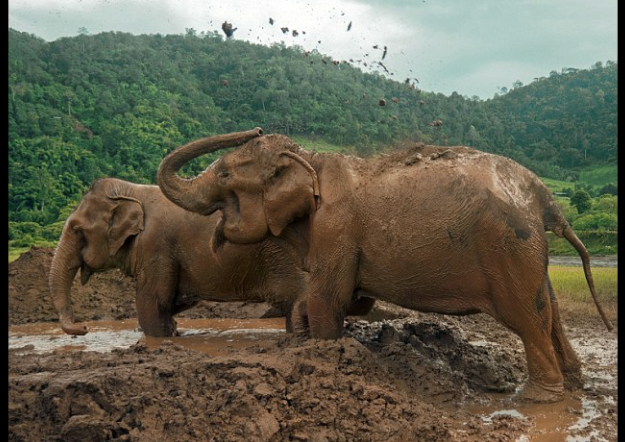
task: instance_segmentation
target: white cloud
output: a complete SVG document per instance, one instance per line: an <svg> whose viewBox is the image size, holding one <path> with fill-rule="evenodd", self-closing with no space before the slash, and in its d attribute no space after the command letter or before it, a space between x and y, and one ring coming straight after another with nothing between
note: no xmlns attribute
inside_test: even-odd
<svg viewBox="0 0 625 442"><path fill-rule="evenodd" d="M137 34L183 34L188 27L199 31L220 31L223 21L231 22L236 29L234 38L264 45L282 41L287 45L298 45L308 50L315 49L338 60L361 59L372 62L381 60L383 46L389 49L383 65L396 74L391 78L401 81L407 77L418 77L422 89L449 94L454 91L464 95L490 98L500 86L510 87L517 79L527 84L534 78L565 67L588 68L597 61L617 60L617 0L549 0L483 0L476 2L461 0L274 0L267 1L239 0L211 2L204 0L9 0L9 26L51 40L64 36L76 35L82 26L93 34L106 31L119 31ZM279 31L284 25L290 29L288 35ZM296 38L291 34L293 28L300 33ZM275 22L273 26L268 23L271 16Z"/></svg>

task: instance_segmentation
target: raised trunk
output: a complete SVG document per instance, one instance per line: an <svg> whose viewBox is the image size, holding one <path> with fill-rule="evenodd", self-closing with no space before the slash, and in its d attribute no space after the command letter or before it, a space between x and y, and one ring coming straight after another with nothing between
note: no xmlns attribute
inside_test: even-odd
<svg viewBox="0 0 625 442"><path fill-rule="evenodd" d="M74 318L70 295L71 287L75 276L78 269L81 265L80 250L80 241L74 232L70 231L68 226L66 225L52 261L49 277L49 287L53 305L57 312L63 331L68 334L75 335L83 335L87 333L86 327L74 323Z"/></svg>
<svg viewBox="0 0 625 442"><path fill-rule="evenodd" d="M257 128L253 130L222 135L199 139L178 148L162 160L157 175L157 182L166 197L176 204L190 211L207 215L213 212L217 209L214 203L218 195L218 189L215 184L216 178L209 170L201 175L201 181L197 177L189 179L181 178L177 173L186 163L202 155L225 148L240 146L251 139L262 135L262 129Z"/></svg>

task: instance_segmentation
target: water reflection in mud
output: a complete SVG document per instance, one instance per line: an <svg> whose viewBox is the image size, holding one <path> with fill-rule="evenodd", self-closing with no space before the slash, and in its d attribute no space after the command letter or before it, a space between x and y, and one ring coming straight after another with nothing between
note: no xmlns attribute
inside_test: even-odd
<svg viewBox="0 0 625 442"><path fill-rule="evenodd" d="M604 441L596 431L589 430L591 421L601 416L597 406L597 401L588 398L567 394L562 402L548 404L515 404L510 402L511 395L501 395L495 394L491 395L492 404L487 406L472 406L468 407L470 413L479 415L485 424L492 423L495 417L508 416L521 419L529 419L533 424L531 432L518 438L513 442L595 442Z"/></svg>
<svg viewBox="0 0 625 442"><path fill-rule="evenodd" d="M553 266L582 266L582 260L577 256L549 256L549 264ZM591 267L618 267L618 255L604 256L600 256L592 255L591 258Z"/></svg>
<svg viewBox="0 0 625 442"><path fill-rule="evenodd" d="M38 323L9 327L9 349L23 349L40 353L55 351L91 351L106 352L118 348L126 348L135 344L144 337L135 319L116 321L94 321L84 323L90 332L83 336L71 336L64 333L57 323ZM270 319L178 319L178 328L180 336L168 338L145 338L148 348L155 349L166 339L188 348L214 355L234 349L255 345L261 337L284 332L285 323L283 318L272 318Z"/></svg>
<svg viewBox="0 0 625 442"><path fill-rule="evenodd" d="M187 348L214 356L228 353L234 350L245 348L254 345L271 345L271 342L267 342L267 337L285 332L285 322L283 318L274 318L270 319L209 319L181 320L178 325L181 336L166 338L160 338L146 337L146 343L149 349L156 349L165 339Z"/></svg>

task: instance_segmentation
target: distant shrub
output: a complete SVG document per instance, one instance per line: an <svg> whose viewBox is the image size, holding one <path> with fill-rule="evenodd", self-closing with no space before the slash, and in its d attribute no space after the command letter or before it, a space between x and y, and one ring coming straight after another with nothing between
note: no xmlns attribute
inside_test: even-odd
<svg viewBox="0 0 625 442"><path fill-rule="evenodd" d="M610 213L598 213L596 214L590 214L582 216L576 219L573 224L573 229L580 231L618 231L618 218L616 214Z"/></svg>
<svg viewBox="0 0 625 442"><path fill-rule="evenodd" d="M32 238L40 236L42 227L37 223L28 221L22 222L17 222L13 221L8 223L9 240L14 240L22 238L27 235L28 235Z"/></svg>
<svg viewBox="0 0 625 442"><path fill-rule="evenodd" d="M605 194L593 200L593 212L604 212L616 214L618 213L618 196L613 196L609 194Z"/></svg>
<svg viewBox="0 0 625 442"><path fill-rule="evenodd" d="M43 226L41 230L41 237L49 241L58 241L61 235L65 222L66 221L61 221L45 226Z"/></svg>
<svg viewBox="0 0 625 442"><path fill-rule="evenodd" d="M591 209L592 206L590 193L584 189L580 189L575 191L574 195L571 197L570 201L571 205L575 206L579 214L581 214Z"/></svg>
<svg viewBox="0 0 625 442"><path fill-rule="evenodd" d="M35 237L34 239L32 235L26 234L16 239L9 241L9 246L13 248L28 247L29 247L35 244L36 242Z"/></svg>
<svg viewBox="0 0 625 442"><path fill-rule="evenodd" d="M601 195L607 194L615 196L618 195L618 188L617 184L612 183L608 183L600 188L599 193Z"/></svg>

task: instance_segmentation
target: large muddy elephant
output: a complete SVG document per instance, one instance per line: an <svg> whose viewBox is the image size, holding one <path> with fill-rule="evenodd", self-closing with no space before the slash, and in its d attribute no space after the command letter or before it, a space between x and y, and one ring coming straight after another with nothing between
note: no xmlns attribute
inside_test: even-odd
<svg viewBox="0 0 625 442"><path fill-rule="evenodd" d="M548 190L536 175L510 159L463 147L452 148L420 145L403 152L371 159L307 151L283 135L263 135L260 129L201 139L176 149L161 162L157 181L167 198L188 209L208 216L218 210L222 212L218 235L227 243L252 244L270 237L284 238L295 245L312 274L304 308L294 308L294 329L307 329L314 338L340 338L347 306L356 298L366 296L420 311L462 315L485 312L519 335L525 347L529 378L518 398L540 401L560 400L565 385L580 385L580 362L564 334L555 297L548 275L547 230L566 238L580 254L591 292L596 299L587 250L568 224ZM199 176L185 180L176 175L180 167L198 155L233 146L242 146L218 159ZM611 326L596 303L607 326Z"/></svg>
<svg viewBox="0 0 625 442"><path fill-rule="evenodd" d="M220 241L215 235L220 214L204 217L184 210L164 197L158 186L139 185L116 179L101 179L94 182L76 209L67 220L51 265L49 284L53 304L58 313L62 328L68 334L81 335L88 332L83 325L74 323L70 294L72 283L77 271L81 269L81 281L84 285L93 273L115 268L121 269L126 275L136 277L136 304L139 323L147 336L172 336L177 331L172 316L192 306L200 300L221 301L266 301L288 312L296 298L304 293L308 276L294 257L295 253L287 242L275 238L249 245L224 244L215 252L207 244ZM371 301L368 306L360 305L364 314L372 305ZM287 315L287 329L290 329L290 315Z"/></svg>

